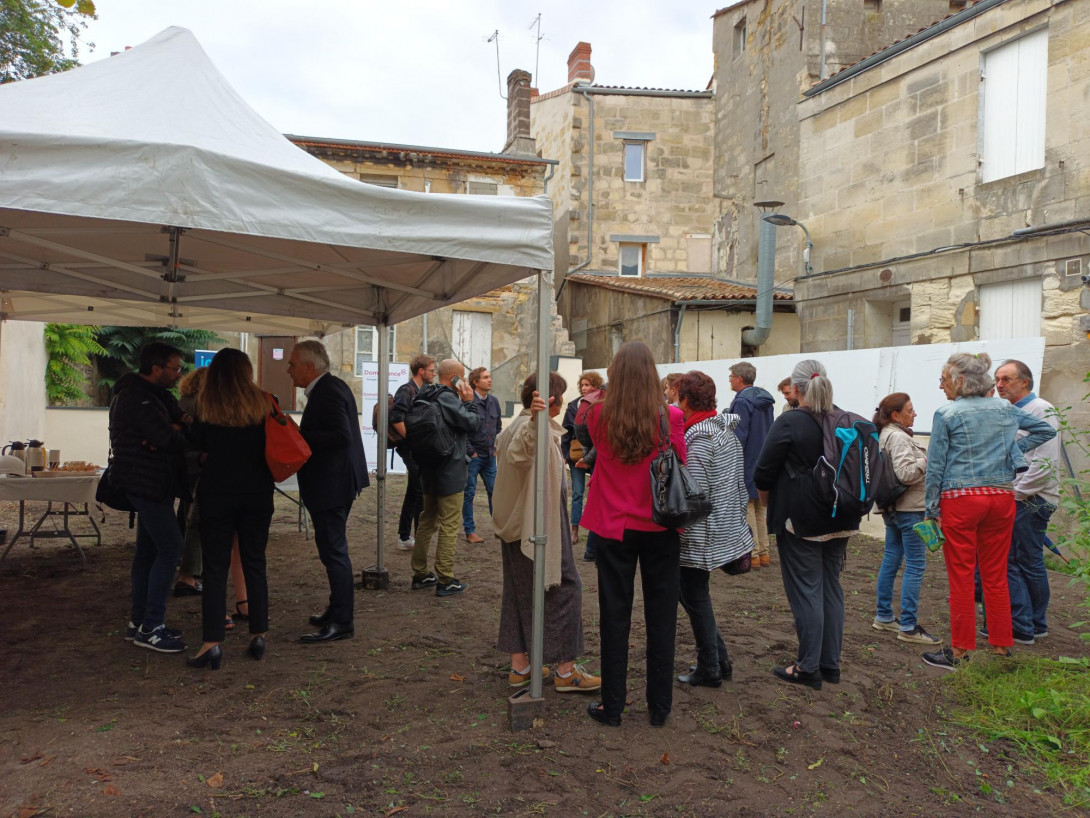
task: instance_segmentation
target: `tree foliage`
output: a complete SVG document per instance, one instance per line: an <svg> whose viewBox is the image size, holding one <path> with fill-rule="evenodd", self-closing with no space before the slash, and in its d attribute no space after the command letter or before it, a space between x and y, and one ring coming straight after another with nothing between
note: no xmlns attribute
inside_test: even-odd
<svg viewBox="0 0 1090 818"><path fill-rule="evenodd" d="M123 326L104 326L99 328L96 338L104 351L97 356L103 385L110 386L125 372L139 370L139 350L148 343L156 341L174 346L183 352L183 368L188 371L192 366L194 350L222 343L222 339L213 331L199 329L162 327L154 328Z"/></svg>
<svg viewBox="0 0 1090 818"><path fill-rule="evenodd" d="M0 0L0 84L63 71L78 65L79 48L88 18L96 19L96 9L91 0Z"/></svg>
<svg viewBox="0 0 1090 818"><path fill-rule="evenodd" d="M50 405L63 405L75 403L87 397L85 389L88 379L84 367L92 366L91 355L105 354L104 350L94 338L99 328L94 326L47 323L44 330L45 347L48 356L45 376L47 396Z"/></svg>

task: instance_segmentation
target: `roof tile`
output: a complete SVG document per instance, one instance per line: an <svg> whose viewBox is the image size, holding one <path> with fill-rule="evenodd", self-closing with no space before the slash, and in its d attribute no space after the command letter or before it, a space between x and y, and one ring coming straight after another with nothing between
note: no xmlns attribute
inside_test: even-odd
<svg viewBox="0 0 1090 818"><path fill-rule="evenodd" d="M750 300L756 298L757 292L755 287L708 276L646 276L641 278L585 273L575 273L567 276L567 282L583 284L624 292L661 298L677 302L708 300ZM785 288L779 288L773 292L773 300L779 302L793 302L793 293Z"/></svg>

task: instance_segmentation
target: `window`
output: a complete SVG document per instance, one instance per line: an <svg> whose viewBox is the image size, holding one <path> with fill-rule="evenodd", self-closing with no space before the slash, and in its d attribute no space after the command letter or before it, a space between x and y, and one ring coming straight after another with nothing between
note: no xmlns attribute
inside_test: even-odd
<svg viewBox="0 0 1090 818"><path fill-rule="evenodd" d="M622 277L641 277L643 272L645 248L645 245L640 244L622 243L620 246L620 257L619 272Z"/></svg>
<svg viewBox="0 0 1090 818"><path fill-rule="evenodd" d="M625 142L624 147L624 181L644 182L644 164L645 144L642 140L637 142Z"/></svg>
<svg viewBox="0 0 1090 818"><path fill-rule="evenodd" d="M1044 28L985 53L984 58L982 94L983 116L981 148L982 182L989 182L1044 167L1045 154L1045 116L1047 84L1048 33Z"/></svg>
<svg viewBox="0 0 1090 818"><path fill-rule="evenodd" d="M1041 335L1042 301L1042 280L1037 278L980 286L979 291L979 317L978 336L980 340L990 340L1037 337Z"/></svg>
<svg viewBox="0 0 1090 818"><path fill-rule="evenodd" d="M903 301L894 303L892 311L891 340L891 346L906 346L911 344L911 301Z"/></svg>
<svg viewBox="0 0 1090 818"><path fill-rule="evenodd" d="M498 189L498 183L471 181L467 181L466 193L472 195L497 195Z"/></svg>
<svg viewBox="0 0 1090 818"><path fill-rule="evenodd" d="M378 348L377 329L373 326L357 326L355 334L355 377L363 377L364 364L377 361ZM389 361L394 361L396 335L394 326L388 326L389 338Z"/></svg>
<svg viewBox="0 0 1090 818"><path fill-rule="evenodd" d="M710 234L685 234L687 258L686 268L688 272L707 274L712 273L712 240Z"/></svg>
<svg viewBox="0 0 1090 818"><path fill-rule="evenodd" d="M734 26L733 35L733 57L737 58L746 50L747 28L746 18L742 17Z"/></svg>
<svg viewBox="0 0 1090 818"><path fill-rule="evenodd" d="M876 12L881 12L881 0L863 0L863 7L865 11Z"/></svg>
<svg viewBox="0 0 1090 818"><path fill-rule="evenodd" d="M386 174L360 173L359 176L360 181L377 186L396 189L399 185L399 181L398 176Z"/></svg>
<svg viewBox="0 0 1090 818"><path fill-rule="evenodd" d="M491 368L492 336L492 318L491 313L456 310L452 312L451 343L453 356L465 366L467 374L471 370L480 366Z"/></svg>

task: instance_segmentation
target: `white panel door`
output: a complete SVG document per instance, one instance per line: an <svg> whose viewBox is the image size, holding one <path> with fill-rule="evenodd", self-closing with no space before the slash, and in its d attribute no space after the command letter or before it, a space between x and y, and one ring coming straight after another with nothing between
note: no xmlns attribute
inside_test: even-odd
<svg viewBox="0 0 1090 818"><path fill-rule="evenodd" d="M1040 278L980 286L979 291L979 340L990 340L1035 337L1040 335L1042 304L1042 284Z"/></svg>
<svg viewBox="0 0 1090 818"><path fill-rule="evenodd" d="M452 350L454 357L463 363L467 372L481 366L491 368L491 340L492 336L491 315L487 313L463 311L454 311L452 319Z"/></svg>

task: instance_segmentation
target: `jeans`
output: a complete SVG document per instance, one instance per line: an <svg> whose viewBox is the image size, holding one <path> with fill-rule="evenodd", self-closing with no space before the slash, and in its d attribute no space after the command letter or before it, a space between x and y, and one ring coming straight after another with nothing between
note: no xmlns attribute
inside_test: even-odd
<svg viewBox="0 0 1090 818"><path fill-rule="evenodd" d="M587 471L569 464L569 468L571 476L572 491L570 520L572 526L578 526L582 515L586 484Z"/></svg>
<svg viewBox="0 0 1090 818"><path fill-rule="evenodd" d="M165 500L151 500L129 494L129 499L138 512L136 545L131 572L132 597L130 619L135 625L140 626L147 632L164 623L168 596L184 545L175 510L173 498Z"/></svg>
<svg viewBox="0 0 1090 818"><path fill-rule="evenodd" d="M468 473L464 491L462 510L463 524L464 531L467 535L475 532L475 526L473 512L473 504L476 491L478 474L483 479L488 496L489 508L489 513L492 514L492 498L497 470L495 455L485 456L479 455L470 459L468 463Z"/></svg>
<svg viewBox="0 0 1090 818"><path fill-rule="evenodd" d="M920 590L926 563L926 547L912 527L923 520L924 512L891 512L885 515L885 541L884 554L877 580L877 606L876 619L882 622L892 622L894 618L892 607L893 592L896 575L903 561L905 567L902 579L900 609L900 629L904 632L911 632L917 625L917 610Z"/></svg>
<svg viewBox="0 0 1090 818"><path fill-rule="evenodd" d="M1035 497L1016 502L1016 512L1008 558L1007 573L1011 607L1013 631L1020 635L1042 634L1047 632L1046 614L1050 599L1049 582L1043 559L1045 533L1050 519L1056 507Z"/></svg>
<svg viewBox="0 0 1090 818"><path fill-rule="evenodd" d="M717 625L709 591L709 572L699 568L681 566L680 571L680 600L689 617L697 650L697 662L698 670L712 677L719 677L721 665L729 663L729 654Z"/></svg>
<svg viewBox="0 0 1090 818"><path fill-rule="evenodd" d="M844 596L839 577L845 561L847 538L840 538L822 542L807 541L785 531L776 537L784 588L792 611L799 644L796 663L797 670L810 673L825 669L839 669L844 621Z"/></svg>

